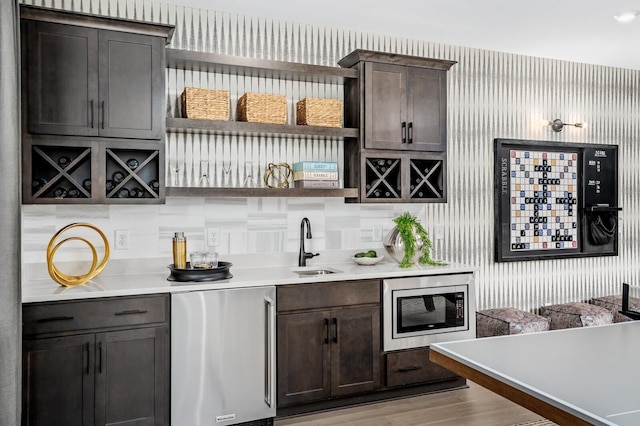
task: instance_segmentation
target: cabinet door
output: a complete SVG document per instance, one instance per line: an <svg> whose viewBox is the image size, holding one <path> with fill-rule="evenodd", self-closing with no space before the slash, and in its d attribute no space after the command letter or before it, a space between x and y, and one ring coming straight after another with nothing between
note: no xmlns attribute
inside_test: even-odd
<svg viewBox="0 0 640 426"><path fill-rule="evenodd" d="M95 29L43 22L28 21L27 77L28 127L29 132L35 133L89 136L98 135L96 116L98 99L98 63L97 59L98 33Z"/></svg>
<svg viewBox="0 0 640 426"><path fill-rule="evenodd" d="M407 142L403 149L426 151L446 151L446 71L439 70L408 67L407 100L408 105L407 126Z"/></svg>
<svg viewBox="0 0 640 426"><path fill-rule="evenodd" d="M332 396L340 396L375 390L381 388L380 366L381 362L380 329L380 309L378 305L373 307L350 308L333 311L330 325L331 355L331 370Z"/></svg>
<svg viewBox="0 0 640 426"><path fill-rule="evenodd" d="M309 312L305 313L279 315L277 319L277 374L278 378L277 389L279 407L300 403L329 398L331 394L330 373L329 312Z"/></svg>
<svg viewBox="0 0 640 426"><path fill-rule="evenodd" d="M167 340L167 327L153 327L101 333L96 335L96 380L95 407L96 425L165 425L168 421L168 389L164 378L168 377Z"/></svg>
<svg viewBox="0 0 640 426"><path fill-rule="evenodd" d="M162 112L164 91L164 70L163 66L164 44L163 38L112 31L101 31L99 35L100 95L99 116L99 132L101 136L111 137L150 139L161 139L164 132Z"/></svg>
<svg viewBox="0 0 640 426"><path fill-rule="evenodd" d="M365 69L364 144L367 149L402 149L406 141L407 122L406 115L406 67L375 63L365 63Z"/></svg>
<svg viewBox="0 0 640 426"><path fill-rule="evenodd" d="M94 411L94 334L64 337L29 340L23 342L23 391L22 426L56 426L61 425L70 426L93 425Z"/></svg>

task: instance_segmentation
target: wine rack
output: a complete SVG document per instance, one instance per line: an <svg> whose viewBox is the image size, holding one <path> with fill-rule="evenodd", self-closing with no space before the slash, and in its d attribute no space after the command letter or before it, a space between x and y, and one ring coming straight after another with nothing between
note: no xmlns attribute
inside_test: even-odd
<svg viewBox="0 0 640 426"><path fill-rule="evenodd" d="M164 176L164 144L153 141L136 141L134 149L129 141L107 141L103 140L85 141L69 137L63 138L34 138L25 139L25 153L23 161L23 204L147 204L164 202L165 193Z"/></svg>

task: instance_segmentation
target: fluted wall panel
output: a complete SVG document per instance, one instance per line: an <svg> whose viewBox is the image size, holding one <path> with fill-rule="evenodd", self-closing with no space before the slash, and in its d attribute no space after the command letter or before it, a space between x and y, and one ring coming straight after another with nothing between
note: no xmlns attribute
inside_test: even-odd
<svg viewBox="0 0 640 426"><path fill-rule="evenodd" d="M448 203L423 205L427 230L435 224L445 224L445 239L433 242L436 257L477 267L478 309L508 305L533 311L545 304L587 299L594 296L619 292L621 282L638 283L639 238L638 193L640 178L638 140L640 124L638 98L640 71L628 70L446 45L374 34L173 6L153 1L115 0L38 0L26 3L119 17L175 24L176 30L170 47L252 57L335 66L340 58L358 48L453 60L459 62L449 71L448 94ZM494 185L493 142L494 138L507 138L585 143L618 144L620 148L619 199L623 208L619 239L619 256L498 263L494 261L493 197ZM258 176L266 161L293 161L309 157L342 161L342 141L304 139L293 137L224 137L208 138L187 132L171 134L167 137L168 185L197 185L201 174L201 160L208 161L207 175L217 184L224 181L223 160L234 161L232 184L240 183L246 174L245 168L259 159ZM286 94L289 101L289 121L294 118L292 103L305 96L343 97L340 86L306 84L275 80L247 79L240 76L221 76L184 70L168 70L167 112L169 116L178 116L178 93L187 85L230 89L236 98L245 91L263 91ZM559 134L540 124L541 120L557 118L569 123L586 122L588 127L581 129L568 126ZM345 214L362 218L383 207L369 206L347 206ZM305 208L305 199L295 203L295 209ZM350 229L331 231L347 236ZM317 200L309 200L310 206L317 206ZM396 212L404 206L394 206Z"/></svg>

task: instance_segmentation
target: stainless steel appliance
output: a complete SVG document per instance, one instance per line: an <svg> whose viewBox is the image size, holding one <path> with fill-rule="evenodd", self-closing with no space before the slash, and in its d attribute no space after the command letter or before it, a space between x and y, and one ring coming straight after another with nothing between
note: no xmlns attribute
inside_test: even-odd
<svg viewBox="0 0 640 426"><path fill-rule="evenodd" d="M475 294L473 273L463 273L461 274L437 275L418 277L396 278L383 280L383 346L385 351L422 347L438 342L475 338Z"/></svg>
<svg viewBox="0 0 640 426"><path fill-rule="evenodd" d="M171 394L171 425L178 426L227 425L266 419L265 425L276 415L275 387L275 286L176 293L172 295Z"/></svg>

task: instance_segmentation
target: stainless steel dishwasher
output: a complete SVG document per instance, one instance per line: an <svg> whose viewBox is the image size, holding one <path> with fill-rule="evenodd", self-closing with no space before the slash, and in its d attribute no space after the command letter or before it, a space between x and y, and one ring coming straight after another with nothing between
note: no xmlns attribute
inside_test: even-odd
<svg viewBox="0 0 640 426"><path fill-rule="evenodd" d="M265 425L271 422L276 413L275 394L275 286L263 287L185 292L172 294L171 356L171 424L175 426L226 425L265 419Z"/></svg>

